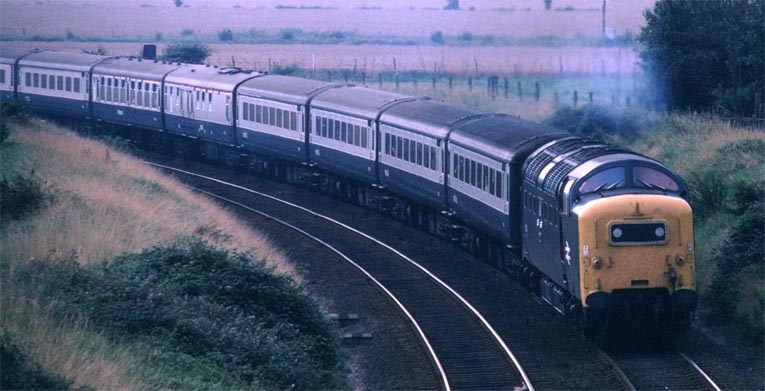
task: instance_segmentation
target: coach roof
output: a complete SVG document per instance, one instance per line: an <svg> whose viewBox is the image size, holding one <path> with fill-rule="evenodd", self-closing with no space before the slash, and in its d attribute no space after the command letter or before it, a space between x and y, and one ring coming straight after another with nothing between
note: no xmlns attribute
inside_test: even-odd
<svg viewBox="0 0 765 391"><path fill-rule="evenodd" d="M248 80L239 87L238 94L267 99L289 104L304 105L314 96L326 89L338 87L342 85L322 81L290 77L279 75L267 75Z"/></svg>

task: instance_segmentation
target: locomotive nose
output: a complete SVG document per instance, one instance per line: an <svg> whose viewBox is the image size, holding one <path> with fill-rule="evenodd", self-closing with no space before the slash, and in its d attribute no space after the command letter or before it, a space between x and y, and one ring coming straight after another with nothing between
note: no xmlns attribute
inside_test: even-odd
<svg viewBox="0 0 765 391"><path fill-rule="evenodd" d="M584 207L578 208L581 252L581 292L585 305L604 308L613 305L612 301L622 297L640 293L653 292L661 296L666 295L679 305L695 307L695 266L693 248L692 216L690 206L681 198L650 194L634 195L610 197L592 201Z"/></svg>

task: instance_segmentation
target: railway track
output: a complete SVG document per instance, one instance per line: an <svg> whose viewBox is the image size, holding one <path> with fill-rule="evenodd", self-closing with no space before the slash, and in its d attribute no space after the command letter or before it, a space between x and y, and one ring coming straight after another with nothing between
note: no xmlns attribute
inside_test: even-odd
<svg viewBox="0 0 765 391"><path fill-rule="evenodd" d="M407 316L429 353L432 366L436 371L442 388L458 390L534 389L528 377L502 339L480 313L455 291L437 277L408 257L382 242L343 223L302 207L241 186L159 164L151 164L178 175L188 185L230 204L256 211L270 220L285 224L338 253L375 283L395 302Z"/></svg>
<svg viewBox="0 0 765 391"><path fill-rule="evenodd" d="M652 353L607 354L603 351L598 352L606 363L607 362L626 388L631 391L638 390L703 390L720 391L720 389L710 377L689 357L682 353L678 352Z"/></svg>

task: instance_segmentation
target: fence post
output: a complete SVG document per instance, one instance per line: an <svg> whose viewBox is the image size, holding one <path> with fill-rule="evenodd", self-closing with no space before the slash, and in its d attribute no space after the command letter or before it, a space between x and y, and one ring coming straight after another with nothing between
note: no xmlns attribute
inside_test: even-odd
<svg viewBox="0 0 765 391"><path fill-rule="evenodd" d="M534 93L535 101L538 102L540 98L540 86L538 81L536 81L535 84L535 91Z"/></svg>
<svg viewBox="0 0 765 391"><path fill-rule="evenodd" d="M573 100L575 110L577 108L578 100L578 91L574 89Z"/></svg>
<svg viewBox="0 0 765 391"><path fill-rule="evenodd" d="M473 93L472 92L473 88L472 78L470 76L468 79L469 92Z"/></svg>
<svg viewBox="0 0 765 391"><path fill-rule="evenodd" d="M504 80L504 95L505 99L508 99L509 97L509 82L507 77L505 77Z"/></svg>
<svg viewBox="0 0 765 391"><path fill-rule="evenodd" d="M379 86L382 90L383 81L383 78L382 73L379 73L378 76Z"/></svg>
<svg viewBox="0 0 765 391"><path fill-rule="evenodd" d="M593 103L593 93L591 90L589 93L589 103Z"/></svg>
<svg viewBox="0 0 765 391"><path fill-rule="evenodd" d="M366 76L365 71L362 71L362 85L366 87Z"/></svg>
<svg viewBox="0 0 765 391"><path fill-rule="evenodd" d="M517 87L518 93L520 100L523 100L523 95L522 86L520 81L517 81Z"/></svg>
<svg viewBox="0 0 765 391"><path fill-rule="evenodd" d="M399 89L399 75L397 74L394 75L395 83L395 87L398 92Z"/></svg>
<svg viewBox="0 0 765 391"><path fill-rule="evenodd" d="M558 108L559 104L559 95L558 91L555 91L554 96L554 103L556 108Z"/></svg>
<svg viewBox="0 0 765 391"><path fill-rule="evenodd" d="M434 93L436 89L436 77L433 77L432 80L432 87Z"/></svg>
<svg viewBox="0 0 765 391"><path fill-rule="evenodd" d="M449 87L450 93L453 89L453 76L450 75L449 78Z"/></svg>
<svg viewBox="0 0 765 391"><path fill-rule="evenodd" d="M418 86L418 81L416 76L417 75L413 76L413 83L415 91L417 90Z"/></svg>
<svg viewBox="0 0 765 391"><path fill-rule="evenodd" d="M332 80L332 75L331 70L327 70L328 80L330 83Z"/></svg>

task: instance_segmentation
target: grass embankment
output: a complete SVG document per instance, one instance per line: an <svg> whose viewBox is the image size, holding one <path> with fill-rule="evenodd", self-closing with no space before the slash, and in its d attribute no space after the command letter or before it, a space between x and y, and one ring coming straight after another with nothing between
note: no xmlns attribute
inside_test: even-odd
<svg viewBox="0 0 765 391"><path fill-rule="evenodd" d="M2 272L2 387L59 388L63 385L100 389L329 388L348 387L335 332L289 274L293 271L283 254L273 248L262 234L256 233L218 207L137 160L94 141L83 139L53 126L28 124L19 126L9 140L0 145L0 165L3 175L0 265Z"/></svg>

